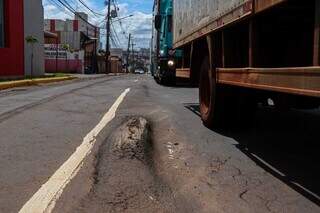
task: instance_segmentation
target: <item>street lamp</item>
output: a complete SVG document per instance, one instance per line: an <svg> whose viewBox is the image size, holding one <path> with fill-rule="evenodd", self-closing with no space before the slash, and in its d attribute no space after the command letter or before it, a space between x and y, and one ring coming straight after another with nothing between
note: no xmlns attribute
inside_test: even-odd
<svg viewBox="0 0 320 213"><path fill-rule="evenodd" d="M130 15L123 17L117 19L112 22L115 22L120 21L127 18L133 17L135 15L130 14L132 15Z"/></svg>

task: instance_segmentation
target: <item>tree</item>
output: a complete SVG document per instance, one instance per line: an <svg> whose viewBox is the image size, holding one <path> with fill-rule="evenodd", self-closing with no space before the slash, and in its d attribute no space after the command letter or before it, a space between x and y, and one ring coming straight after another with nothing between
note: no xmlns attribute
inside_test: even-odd
<svg viewBox="0 0 320 213"><path fill-rule="evenodd" d="M67 72L69 72L68 59L68 51L69 53L71 49L70 48L69 44L63 44L62 46L62 50L63 48L66 52L66 58Z"/></svg>
<svg viewBox="0 0 320 213"><path fill-rule="evenodd" d="M33 65L34 59L33 61L34 55L34 46L37 42L38 43L37 37L36 39L34 36L27 36L25 39L27 43L27 44L31 45L31 74L30 74L32 79L33 75L33 71L34 63Z"/></svg>

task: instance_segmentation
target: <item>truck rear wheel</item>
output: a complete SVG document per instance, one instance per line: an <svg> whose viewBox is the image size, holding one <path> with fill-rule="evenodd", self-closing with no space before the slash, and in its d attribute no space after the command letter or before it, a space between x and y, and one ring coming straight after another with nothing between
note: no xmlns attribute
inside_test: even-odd
<svg viewBox="0 0 320 213"><path fill-rule="evenodd" d="M206 126L209 128L220 127L224 127L229 124L230 119L232 115L232 107L235 107L232 103L233 99L232 97L232 93L231 89L223 88L219 87L216 82L213 71L210 70L209 58L205 57L202 63L200 72L200 84L199 88L200 106L201 117L204 124Z"/></svg>
<svg viewBox="0 0 320 213"><path fill-rule="evenodd" d="M238 128L251 126L254 118L255 112L257 107L255 98L250 91L241 90L241 89L229 86L218 85L213 71L210 70L209 58L207 56L203 61L201 66L199 94L200 100L200 107L201 117L204 124L206 126L209 128L231 128L235 127Z"/></svg>

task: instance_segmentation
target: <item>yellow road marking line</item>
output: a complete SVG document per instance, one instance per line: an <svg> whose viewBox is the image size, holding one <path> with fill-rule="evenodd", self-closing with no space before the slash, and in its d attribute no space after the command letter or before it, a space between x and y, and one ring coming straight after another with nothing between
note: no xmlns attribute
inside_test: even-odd
<svg viewBox="0 0 320 213"><path fill-rule="evenodd" d="M85 158L89 155L96 141L96 137L109 122L112 121L116 114L118 108L124 99L127 94L130 90L130 87L122 93L94 129L91 130L83 139L82 143L70 157L50 178L31 198L21 209L19 212L22 213L37 213L50 212L54 209L55 204L61 195L64 189L67 185L79 171L83 163Z"/></svg>

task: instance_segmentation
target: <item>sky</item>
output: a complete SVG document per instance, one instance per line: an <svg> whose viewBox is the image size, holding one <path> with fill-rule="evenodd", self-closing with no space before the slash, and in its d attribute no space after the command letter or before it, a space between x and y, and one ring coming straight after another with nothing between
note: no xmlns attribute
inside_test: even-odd
<svg viewBox="0 0 320 213"><path fill-rule="evenodd" d="M148 48L150 43L152 24L152 12L153 0L114 0L118 8L118 18L133 14L133 17L121 20L121 24L117 21L113 23L113 31L117 33L112 33L114 42L111 41L111 47L120 47L127 50L128 40L128 34L131 33L133 37L133 41L135 45L135 48ZM73 19L73 15L56 0L43 0L44 12L45 19ZM78 11L85 12L89 15L89 22L95 25L99 25L99 23L103 23L104 17L99 15L95 15L82 5L79 0L65 0L75 9ZM102 14L106 14L106 7L104 3L105 0L82 0L84 3L97 13ZM103 24L100 24L102 35L101 40L105 45L105 32ZM113 10L114 5L112 7Z"/></svg>

